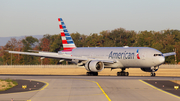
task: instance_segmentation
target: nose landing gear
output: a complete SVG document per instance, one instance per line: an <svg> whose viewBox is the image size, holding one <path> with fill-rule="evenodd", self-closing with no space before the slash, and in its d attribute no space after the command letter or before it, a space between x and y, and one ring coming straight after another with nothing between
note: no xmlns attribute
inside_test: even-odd
<svg viewBox="0 0 180 101"><path fill-rule="evenodd" d="M152 72L151 75L152 77L156 76L156 73Z"/></svg>
<svg viewBox="0 0 180 101"><path fill-rule="evenodd" d="M154 66L152 67L151 68L152 71L151 74L152 77L156 76L156 73L155 73L159 68L159 66Z"/></svg>

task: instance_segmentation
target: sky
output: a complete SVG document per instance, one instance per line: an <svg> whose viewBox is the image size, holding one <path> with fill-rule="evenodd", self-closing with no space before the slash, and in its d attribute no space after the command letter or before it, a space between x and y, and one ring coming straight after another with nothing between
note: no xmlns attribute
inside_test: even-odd
<svg viewBox="0 0 180 101"><path fill-rule="evenodd" d="M180 30L180 12L179 14L180 8L180 0L0 0L0 37L24 36L35 35L40 35L51 34L49 35L59 34L60 32L58 25L58 19L59 17L63 18L69 33L73 33L78 32L81 34L89 35L92 33L98 33L104 30L113 30L117 28L124 28L127 30L133 30L137 32L141 31L150 30L158 31L170 29L175 29Z"/></svg>

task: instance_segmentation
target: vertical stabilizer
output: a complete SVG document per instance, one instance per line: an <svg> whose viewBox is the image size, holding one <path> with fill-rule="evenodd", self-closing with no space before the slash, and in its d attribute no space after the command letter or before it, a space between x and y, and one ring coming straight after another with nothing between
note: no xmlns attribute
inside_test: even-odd
<svg viewBox="0 0 180 101"><path fill-rule="evenodd" d="M61 19L63 18L58 18L60 31L61 32L61 36L62 40L63 48L65 51L72 51L72 49L76 48L76 47L73 40L68 32L68 29L67 31L66 26L63 20Z"/></svg>

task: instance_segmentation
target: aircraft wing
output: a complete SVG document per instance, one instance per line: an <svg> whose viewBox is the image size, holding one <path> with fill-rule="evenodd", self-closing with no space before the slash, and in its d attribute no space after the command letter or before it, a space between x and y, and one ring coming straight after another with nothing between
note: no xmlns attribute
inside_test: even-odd
<svg viewBox="0 0 180 101"><path fill-rule="evenodd" d="M45 51L33 50L27 50L31 52L36 52L44 54L51 53L57 53L55 52L51 52Z"/></svg>
<svg viewBox="0 0 180 101"><path fill-rule="evenodd" d="M177 54L174 52L170 52L168 53L163 53L163 55L164 57L173 55Z"/></svg>
<svg viewBox="0 0 180 101"><path fill-rule="evenodd" d="M9 53L18 54L28 55L40 57L50 58L57 59L74 59L83 60L87 60L85 57L81 58L80 57L76 57L69 55L55 53L51 53L47 52L48 53L44 52L42 53L38 53L24 52L12 51L8 51Z"/></svg>
<svg viewBox="0 0 180 101"><path fill-rule="evenodd" d="M65 54L61 54L50 52L42 52L36 53L26 52L12 51L8 51L9 53L18 54L28 55L40 57L50 58L57 59L66 59L73 60L73 59L77 60L88 61L93 60L97 60L101 61L105 63L116 63L116 61L114 60L98 59L95 59L86 57L82 56L84 57L78 57Z"/></svg>

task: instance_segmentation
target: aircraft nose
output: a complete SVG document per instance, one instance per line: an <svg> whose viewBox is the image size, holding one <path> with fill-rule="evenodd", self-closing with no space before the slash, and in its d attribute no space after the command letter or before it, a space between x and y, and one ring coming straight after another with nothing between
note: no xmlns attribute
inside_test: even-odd
<svg viewBox="0 0 180 101"><path fill-rule="evenodd" d="M162 56L158 58L158 59L160 63L164 63L165 61L165 57Z"/></svg>

